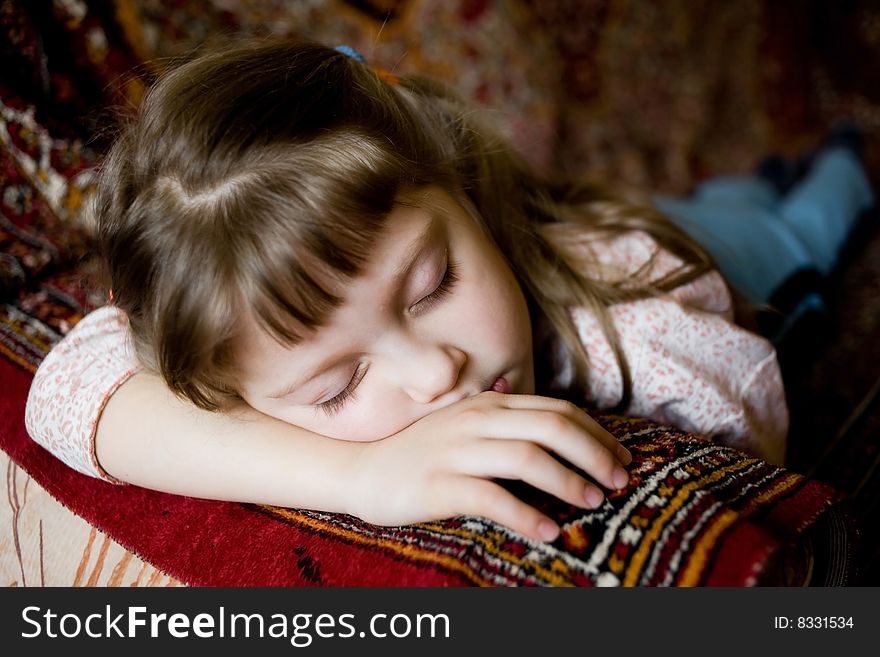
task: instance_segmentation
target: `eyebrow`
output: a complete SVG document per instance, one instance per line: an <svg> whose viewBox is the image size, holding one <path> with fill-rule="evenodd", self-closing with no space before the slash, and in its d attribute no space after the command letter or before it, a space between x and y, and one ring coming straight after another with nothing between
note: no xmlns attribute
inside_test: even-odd
<svg viewBox="0 0 880 657"><path fill-rule="evenodd" d="M396 268L391 277L391 285L396 295L402 286L405 279L412 271L419 257L434 239L439 223L436 210L426 208L430 214L428 223L424 230L410 244L403 258L402 264ZM269 398L278 399L285 397L317 377L327 370L337 365L344 357L337 355L327 360L299 379L281 388L278 392L268 395Z"/></svg>

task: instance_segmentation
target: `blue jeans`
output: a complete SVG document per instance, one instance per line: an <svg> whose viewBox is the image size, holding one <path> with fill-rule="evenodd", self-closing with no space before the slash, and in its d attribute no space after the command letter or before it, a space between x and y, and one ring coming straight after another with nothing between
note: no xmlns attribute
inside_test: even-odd
<svg viewBox="0 0 880 657"><path fill-rule="evenodd" d="M753 304L765 304L781 286L797 272L812 269L825 276L835 267L844 243L861 213L873 205L874 197L867 177L858 159L846 148L835 148L820 152L806 176L783 197L769 181L755 176L722 176L702 183L689 198L654 197L656 207L710 252L723 275Z"/></svg>

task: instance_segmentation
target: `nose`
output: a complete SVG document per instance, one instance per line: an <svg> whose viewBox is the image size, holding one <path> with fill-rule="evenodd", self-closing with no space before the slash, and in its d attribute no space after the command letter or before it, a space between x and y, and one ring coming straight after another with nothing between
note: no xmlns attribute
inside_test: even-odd
<svg viewBox="0 0 880 657"><path fill-rule="evenodd" d="M395 368L398 372L399 386L414 401L421 404L429 404L456 388L467 357L464 352L450 345L419 342L410 344L407 353L399 354L400 358Z"/></svg>

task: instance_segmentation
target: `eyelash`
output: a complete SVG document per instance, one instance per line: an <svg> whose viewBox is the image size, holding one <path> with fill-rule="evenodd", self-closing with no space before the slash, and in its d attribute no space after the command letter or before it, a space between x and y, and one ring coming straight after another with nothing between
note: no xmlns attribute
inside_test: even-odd
<svg viewBox="0 0 880 657"><path fill-rule="evenodd" d="M459 279L457 272L457 264L448 259L446 271L442 280L435 290L417 302L414 307L418 307L418 314L425 312L431 308L448 294ZM348 401L354 397L356 389L366 372L365 368L359 367L346 387L342 391L332 398L315 406L331 417L340 411Z"/></svg>
<svg viewBox="0 0 880 657"><path fill-rule="evenodd" d="M431 308L451 291L455 284L459 279L456 263L448 258L445 275L435 290L417 302L413 307L417 309L415 314L420 314L425 312Z"/></svg>
<svg viewBox="0 0 880 657"><path fill-rule="evenodd" d="M315 406L329 416L333 416L340 411L347 401L355 395L356 389L363 377L366 371L366 367L360 366L355 373L345 389L332 398L324 402L318 404Z"/></svg>

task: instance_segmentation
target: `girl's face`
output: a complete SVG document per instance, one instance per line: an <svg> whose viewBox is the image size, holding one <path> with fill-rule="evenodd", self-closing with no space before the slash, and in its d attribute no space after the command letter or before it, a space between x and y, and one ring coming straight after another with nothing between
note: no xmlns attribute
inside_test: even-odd
<svg viewBox="0 0 880 657"><path fill-rule="evenodd" d="M473 217L449 194L436 186L409 195L391 211L367 270L345 290L345 303L332 314L327 324L295 347L282 346L248 317L237 357L241 378L238 390L248 404L267 415L333 438L367 441L391 436L431 412L491 388L508 393L533 393L534 385L530 320L524 296L514 276L492 239L483 233Z"/></svg>

